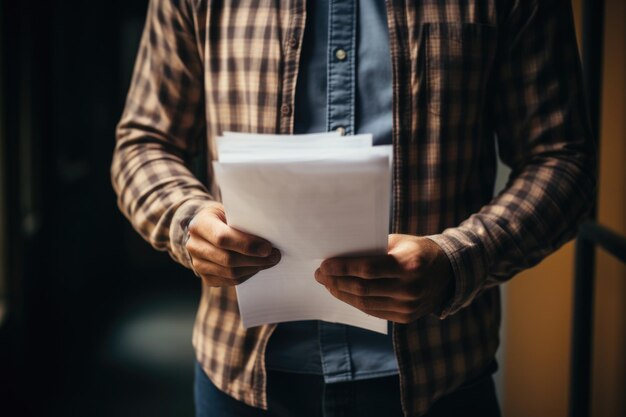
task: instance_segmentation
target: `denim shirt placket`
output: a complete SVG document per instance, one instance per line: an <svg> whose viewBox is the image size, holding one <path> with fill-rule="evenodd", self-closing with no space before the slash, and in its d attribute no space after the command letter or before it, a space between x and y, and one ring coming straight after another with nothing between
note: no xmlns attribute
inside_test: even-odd
<svg viewBox="0 0 626 417"><path fill-rule="evenodd" d="M328 81L327 88L327 127L328 131L340 129L342 133L351 135L355 133L355 81L356 75L355 71L356 63L356 21L357 17L355 0L329 0L329 25L327 63L327 77Z"/></svg>
<svg viewBox="0 0 626 417"><path fill-rule="evenodd" d="M327 131L337 130L346 135L351 135L355 133L355 120L356 36L357 2L353 0L329 0L329 21L327 63ZM327 323L319 321L319 329L320 351L324 378L327 383L351 380L352 370L346 326Z"/></svg>

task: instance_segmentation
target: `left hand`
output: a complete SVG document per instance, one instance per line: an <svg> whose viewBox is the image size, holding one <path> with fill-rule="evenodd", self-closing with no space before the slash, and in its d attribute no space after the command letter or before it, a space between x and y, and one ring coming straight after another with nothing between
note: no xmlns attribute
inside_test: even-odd
<svg viewBox="0 0 626 417"><path fill-rule="evenodd" d="M315 272L315 279L326 287L333 296L373 316L399 323L408 323L428 314L438 311L446 301L452 297L454 289L454 276L448 257L437 244L429 239L410 235L393 234L389 236L388 254L379 256L333 258L325 260Z"/></svg>

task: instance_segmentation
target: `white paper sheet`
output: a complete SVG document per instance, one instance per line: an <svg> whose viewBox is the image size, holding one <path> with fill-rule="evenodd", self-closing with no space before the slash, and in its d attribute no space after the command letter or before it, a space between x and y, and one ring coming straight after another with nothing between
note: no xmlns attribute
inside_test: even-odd
<svg viewBox="0 0 626 417"><path fill-rule="evenodd" d="M387 321L368 315L353 307L334 298L313 276L323 259L338 256L386 253L388 229L390 190L390 147L371 147L371 137L309 137L258 137L246 138L242 136L220 139L218 143L219 162L213 162L229 225L240 230L265 238L281 251L282 259L277 266L261 272L237 287L238 303L244 327L251 327L268 323L314 319L347 324L387 334ZM252 145L245 153L236 140L266 141L265 146ZM290 138L292 143L299 139L301 147L283 146ZM351 144L343 139L355 138Z"/></svg>
<svg viewBox="0 0 626 417"><path fill-rule="evenodd" d="M286 142L296 140L302 140L306 141L315 138L320 138L339 137L343 135L337 131L294 135L274 134L264 134L254 133L238 132L226 131L222 133L222 137L227 138L242 138L256 140L261 139L262 141L268 139L274 139L281 140ZM366 135L358 135L361 136L368 136Z"/></svg>
<svg viewBox="0 0 626 417"><path fill-rule="evenodd" d="M387 152L379 148L372 148L372 135L358 135L345 137L335 134L279 135L261 135L257 136L246 134L227 132L224 137L218 137L218 146L219 162L223 163L234 162L273 161L293 161L317 159L329 159L337 156L346 157L345 149L354 152L368 153L377 152Z"/></svg>

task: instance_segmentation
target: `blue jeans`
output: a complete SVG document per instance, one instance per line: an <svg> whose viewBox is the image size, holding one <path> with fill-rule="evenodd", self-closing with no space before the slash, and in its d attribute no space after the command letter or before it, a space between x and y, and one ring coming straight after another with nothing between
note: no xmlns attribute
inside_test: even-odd
<svg viewBox="0 0 626 417"><path fill-rule="evenodd" d="M200 366L196 363L195 393L196 417L382 417L403 417L400 400L399 381L397 376L370 379L358 381L328 384L324 384L322 376L268 371L267 390L268 410L266 411L249 406L232 398L215 387ZM500 417L492 375L493 369L489 369L484 375L458 389L457 391L437 401L425 417L452 417L461 416Z"/></svg>

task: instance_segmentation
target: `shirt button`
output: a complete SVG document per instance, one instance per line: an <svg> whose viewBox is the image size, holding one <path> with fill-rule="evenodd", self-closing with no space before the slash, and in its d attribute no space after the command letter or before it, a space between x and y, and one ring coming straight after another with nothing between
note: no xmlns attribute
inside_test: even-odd
<svg viewBox="0 0 626 417"><path fill-rule="evenodd" d="M345 128L343 127L337 127L335 130L342 136L346 135L345 134Z"/></svg>
<svg viewBox="0 0 626 417"><path fill-rule="evenodd" d="M345 50L343 49L337 49L335 53L336 58L341 61L345 60L347 56L347 54Z"/></svg>
<svg viewBox="0 0 626 417"><path fill-rule="evenodd" d="M295 35L290 35L287 42L288 47L293 48L295 49L298 45L298 41Z"/></svg>
<svg viewBox="0 0 626 417"><path fill-rule="evenodd" d="M284 116L289 116L291 113L291 108L289 105L285 104L284 103L281 107L281 114Z"/></svg>

